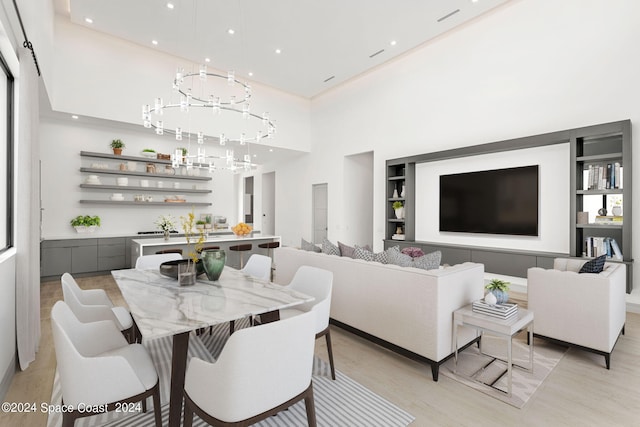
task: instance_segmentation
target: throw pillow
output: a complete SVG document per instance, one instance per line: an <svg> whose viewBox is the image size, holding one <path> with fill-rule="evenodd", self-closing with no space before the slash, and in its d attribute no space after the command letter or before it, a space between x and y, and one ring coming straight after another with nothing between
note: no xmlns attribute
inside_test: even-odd
<svg viewBox="0 0 640 427"><path fill-rule="evenodd" d="M424 255L424 253L420 248L414 247L405 247L400 251L404 254L411 256L412 258L416 258L420 257Z"/></svg>
<svg viewBox="0 0 640 427"><path fill-rule="evenodd" d="M410 256L394 250L390 252L389 260L389 264L394 264L403 267L409 267L413 266L413 260Z"/></svg>
<svg viewBox="0 0 640 427"><path fill-rule="evenodd" d="M338 241L339 251L340 249L340 255L346 257L354 258L354 252L355 248L353 247L348 246Z"/></svg>
<svg viewBox="0 0 640 427"><path fill-rule="evenodd" d="M399 250L399 246L395 246L384 251L376 254L374 254L374 260L383 264L389 264L390 262L390 255L392 251L398 252Z"/></svg>
<svg viewBox="0 0 640 427"><path fill-rule="evenodd" d="M603 271L606 259L606 255L602 255L587 262L583 265L579 272L580 273L599 273Z"/></svg>
<svg viewBox="0 0 640 427"><path fill-rule="evenodd" d="M373 252L370 251L365 248L361 247L360 247L356 245L354 249L354 254L353 258L357 259L361 259L367 261L374 261L375 256L374 256Z"/></svg>
<svg viewBox="0 0 640 427"><path fill-rule="evenodd" d="M329 255L333 255L340 256L340 251L339 247L328 240L328 239L324 238L322 244L322 253L328 254Z"/></svg>
<svg viewBox="0 0 640 427"><path fill-rule="evenodd" d="M440 265L441 257L441 251L436 251L413 259L413 266L417 268L426 269L424 270L438 269Z"/></svg>
<svg viewBox="0 0 640 427"><path fill-rule="evenodd" d="M308 251L317 252L321 252L321 248L314 244L305 240L306 239L301 239L301 249Z"/></svg>

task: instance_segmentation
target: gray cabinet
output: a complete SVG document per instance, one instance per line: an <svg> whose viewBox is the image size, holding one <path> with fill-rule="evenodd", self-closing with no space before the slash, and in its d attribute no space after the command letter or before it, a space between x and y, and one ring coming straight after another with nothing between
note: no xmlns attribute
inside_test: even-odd
<svg viewBox="0 0 640 427"><path fill-rule="evenodd" d="M126 249L126 238L122 237L123 238L104 238L98 240L97 253L97 271L108 271L116 269L121 269L130 267Z"/></svg>
<svg viewBox="0 0 640 427"><path fill-rule="evenodd" d="M81 273L97 271L97 239L71 239L67 240L54 240L41 242L41 277L54 276L59 276L66 272L72 273Z"/></svg>

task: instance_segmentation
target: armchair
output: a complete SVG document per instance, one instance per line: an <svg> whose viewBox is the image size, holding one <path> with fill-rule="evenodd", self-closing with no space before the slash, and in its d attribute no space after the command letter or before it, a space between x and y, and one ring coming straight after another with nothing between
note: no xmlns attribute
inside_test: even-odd
<svg viewBox="0 0 640 427"><path fill-rule="evenodd" d="M534 335L546 339L575 347L604 356L606 368L610 370L610 356L620 334L624 334L626 311L625 293L626 285L626 268L624 264L607 262L601 273L577 273L586 261L578 259L557 258L554 262L554 268L547 270L535 267L528 270L528 308L534 312Z"/></svg>

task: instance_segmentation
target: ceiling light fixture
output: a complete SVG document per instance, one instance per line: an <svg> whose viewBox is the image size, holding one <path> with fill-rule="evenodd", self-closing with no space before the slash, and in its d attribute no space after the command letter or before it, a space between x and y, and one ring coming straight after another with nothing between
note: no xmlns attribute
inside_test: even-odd
<svg viewBox="0 0 640 427"><path fill-rule="evenodd" d="M392 40L390 43L391 46L394 46L398 43L394 40Z"/></svg>
<svg viewBox="0 0 640 427"><path fill-rule="evenodd" d="M154 45L158 45L158 41L157 40L153 40L150 42Z"/></svg>
<svg viewBox="0 0 640 427"><path fill-rule="evenodd" d="M91 24L93 23L93 19L89 17L86 17L85 20L85 22Z"/></svg>
<svg viewBox="0 0 640 427"><path fill-rule="evenodd" d="M166 4L166 7L171 10L173 10L175 6L174 5L174 4L169 2L169 3Z"/></svg>
<svg viewBox="0 0 640 427"><path fill-rule="evenodd" d="M207 71L207 66L202 64L197 72L185 72L183 68L178 68L173 83L173 95L177 99L165 104L162 97L155 98L153 105L147 104L142 107L143 124L145 128L154 128L157 135L169 134L174 135L177 141L187 139L190 146L192 135L197 141L197 154L192 154L189 146L186 157L179 148L171 158L174 169L186 164L188 170L194 167L208 170L212 173L217 167L213 161L220 158L226 161L226 168L236 172L239 167L249 170L253 167L249 150L249 144L259 142L264 138L272 138L276 130L275 125L267 112L257 115L250 110L251 86L236 79L234 71L230 71L225 75ZM205 135L217 139L220 146L224 146L229 142L248 147L242 160L235 159L233 150L226 150L226 156L214 156L206 154L204 145ZM190 126L196 122L202 129L192 134ZM225 133L218 126L231 127ZM195 115L204 113L209 114L204 117ZM155 115L155 123L151 118Z"/></svg>
<svg viewBox="0 0 640 427"><path fill-rule="evenodd" d="M227 32L229 35L233 35L235 34L235 30L231 28L230 27L227 31Z"/></svg>
<svg viewBox="0 0 640 427"><path fill-rule="evenodd" d="M276 49L275 52L276 54L280 54L281 53L281 49Z"/></svg>

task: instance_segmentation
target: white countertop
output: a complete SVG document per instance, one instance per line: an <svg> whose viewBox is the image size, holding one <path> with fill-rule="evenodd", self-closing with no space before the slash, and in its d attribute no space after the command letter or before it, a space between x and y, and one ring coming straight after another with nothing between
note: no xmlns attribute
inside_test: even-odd
<svg viewBox="0 0 640 427"><path fill-rule="evenodd" d="M218 236L209 236L204 243L217 243L262 240L268 239L280 241L280 236L267 235L263 235L240 237L233 235L222 235ZM169 241L161 237L158 238L134 239L132 243L140 245L141 247L150 246L181 245L187 245L185 237L170 237ZM191 241L197 240L197 237Z"/></svg>

